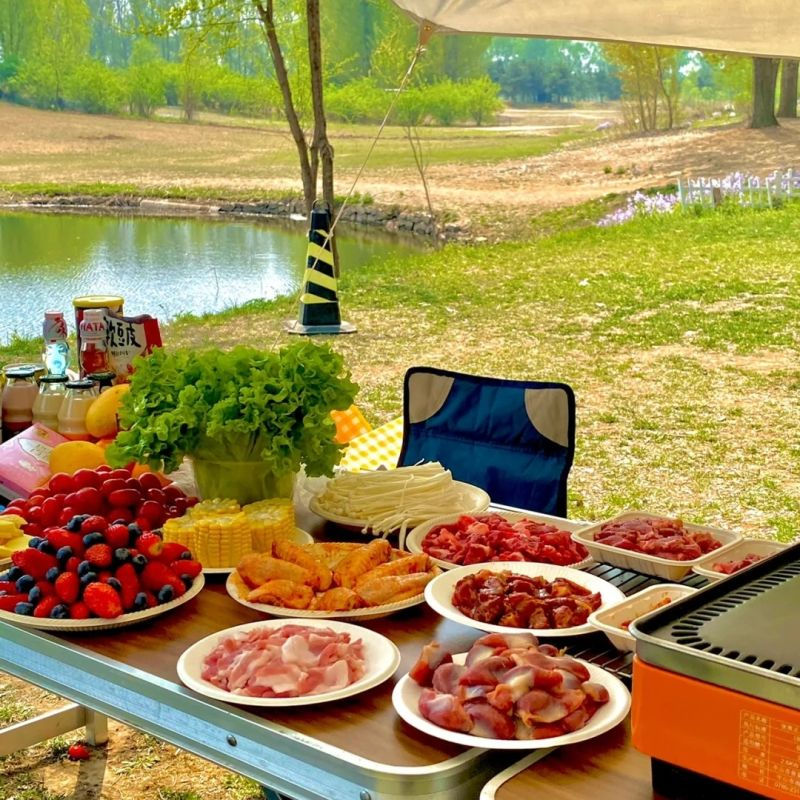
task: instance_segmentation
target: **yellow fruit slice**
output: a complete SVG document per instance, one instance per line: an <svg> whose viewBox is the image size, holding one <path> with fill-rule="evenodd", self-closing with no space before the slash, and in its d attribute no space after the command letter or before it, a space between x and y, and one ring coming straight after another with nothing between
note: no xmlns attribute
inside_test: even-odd
<svg viewBox="0 0 800 800"><path fill-rule="evenodd" d="M104 450L93 443L82 441L69 441L55 446L50 454L49 466L52 473L64 472L71 475L76 471L83 468L92 469L106 463Z"/></svg>
<svg viewBox="0 0 800 800"><path fill-rule="evenodd" d="M31 537L23 534L16 538L3 543L0 547L0 558L10 557L15 552L26 548Z"/></svg>
<svg viewBox="0 0 800 800"><path fill-rule="evenodd" d="M111 387L100 394L89 407L86 417L86 429L91 436L98 439L116 436L119 430L118 419L118 413L124 394L130 390L130 384L120 384Z"/></svg>

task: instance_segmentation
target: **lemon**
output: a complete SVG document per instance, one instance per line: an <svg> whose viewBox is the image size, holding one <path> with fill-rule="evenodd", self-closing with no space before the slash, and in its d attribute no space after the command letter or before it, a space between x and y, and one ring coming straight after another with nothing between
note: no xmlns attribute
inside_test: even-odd
<svg viewBox="0 0 800 800"><path fill-rule="evenodd" d="M53 474L61 472L71 475L78 470L83 468L92 469L106 463L104 450L95 444L84 441L70 441L56 445L51 452L49 460L49 467Z"/></svg>
<svg viewBox="0 0 800 800"><path fill-rule="evenodd" d="M130 390L130 384L120 384L111 387L100 394L89 407L86 417L86 429L91 436L98 439L116 436L119 430L118 413L124 394Z"/></svg>

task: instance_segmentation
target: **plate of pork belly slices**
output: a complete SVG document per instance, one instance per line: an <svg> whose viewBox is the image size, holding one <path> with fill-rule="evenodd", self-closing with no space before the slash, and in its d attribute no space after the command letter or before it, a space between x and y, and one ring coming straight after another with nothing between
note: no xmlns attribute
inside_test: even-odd
<svg viewBox="0 0 800 800"><path fill-rule="evenodd" d="M458 623L489 632L503 633L531 631L541 637L562 637L592 633L595 629L587 621L590 614L598 609L624 599L624 593L608 581L580 570L550 564L515 562L495 562L459 567L443 573L426 585L425 598L430 606L441 615Z"/></svg>
<svg viewBox="0 0 800 800"><path fill-rule="evenodd" d="M204 638L185 651L178 661L177 669L180 679L191 689L210 698L242 705L269 707L299 706L334 701L363 692L376 686L394 674L400 662L400 652L388 638L368 629L342 622L301 619L260 621L228 628Z"/></svg>
<svg viewBox="0 0 800 800"><path fill-rule="evenodd" d="M597 666L559 653L553 645L542 644L531 634L492 634L479 638L467 653L451 654L435 642L425 646L416 664L395 686L392 697L394 707L401 718L418 730L440 739L467 746L494 749L527 750L570 744L595 737L613 728L625 718L630 708L630 694L620 680Z"/></svg>
<svg viewBox="0 0 800 800"><path fill-rule="evenodd" d="M272 553L250 554L242 559L226 582L226 589L234 600L252 609L274 616L314 619L341 619L356 618L362 620L377 618L423 603L425 586L442 572L426 554L412 554L393 548L383 539L375 539L366 544L341 542L299 545L289 542L275 542Z"/></svg>

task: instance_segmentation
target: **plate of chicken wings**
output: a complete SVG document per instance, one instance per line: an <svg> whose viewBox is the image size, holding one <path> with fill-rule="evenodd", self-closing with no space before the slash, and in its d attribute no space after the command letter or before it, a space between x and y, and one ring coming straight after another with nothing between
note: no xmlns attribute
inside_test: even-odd
<svg viewBox="0 0 800 800"><path fill-rule="evenodd" d="M492 562L455 568L440 575L426 586L425 597L429 605L439 614L458 623L489 632L501 633L530 631L542 637L561 637L592 633L595 629L587 622L589 614L600 608L624 599L624 593L608 581L580 570L550 564L522 562Z"/></svg>
<svg viewBox="0 0 800 800"><path fill-rule="evenodd" d="M233 599L245 606L273 616L315 619L374 619L423 603L425 586L441 572L426 554L412 554L392 548L385 539L375 539L367 544L342 542L332 543L316 543L302 546L287 542L275 542L271 554L250 554L244 557L226 582L226 589Z"/></svg>
<svg viewBox="0 0 800 800"><path fill-rule="evenodd" d="M357 694L379 685L395 672L400 662L400 654L396 646L384 636L368 629L341 622L309 620L265 620L237 626L215 633L195 643L181 655L177 667L178 675L186 686L205 696L242 705L266 707L281 707L306 705L337 700Z"/></svg>
<svg viewBox="0 0 800 800"><path fill-rule="evenodd" d="M611 729L625 719L630 707L630 693L619 679L593 664L564 655L552 645L542 644L531 634L494 634L483 635L467 653L450 654L435 641L425 646L416 664L395 686L392 697L394 707L400 717L419 731L443 740L466 746L494 749L525 750L554 747L590 739Z"/></svg>

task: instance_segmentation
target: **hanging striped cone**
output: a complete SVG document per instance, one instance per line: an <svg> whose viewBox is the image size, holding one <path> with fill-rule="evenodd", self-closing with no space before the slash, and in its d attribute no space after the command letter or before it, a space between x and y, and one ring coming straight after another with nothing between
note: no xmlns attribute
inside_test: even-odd
<svg viewBox="0 0 800 800"><path fill-rule="evenodd" d="M303 294L300 299L299 319L288 322L284 328L290 333L306 335L352 333L356 331L356 326L341 320L337 291L337 279L335 275L330 229L330 214L328 208L312 208Z"/></svg>

